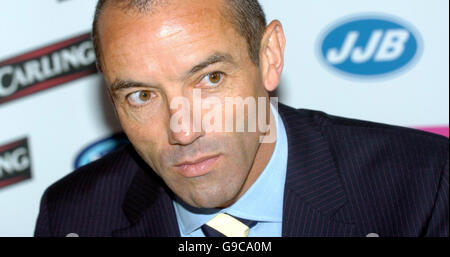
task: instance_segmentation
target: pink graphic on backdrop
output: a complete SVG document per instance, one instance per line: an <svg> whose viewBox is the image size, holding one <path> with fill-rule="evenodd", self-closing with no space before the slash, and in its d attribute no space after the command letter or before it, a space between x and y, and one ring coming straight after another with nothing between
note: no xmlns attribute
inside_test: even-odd
<svg viewBox="0 0 450 257"><path fill-rule="evenodd" d="M447 125L448 126L443 126L425 127L416 127L414 128L429 132L437 134L442 135L448 138L449 136L449 126Z"/></svg>

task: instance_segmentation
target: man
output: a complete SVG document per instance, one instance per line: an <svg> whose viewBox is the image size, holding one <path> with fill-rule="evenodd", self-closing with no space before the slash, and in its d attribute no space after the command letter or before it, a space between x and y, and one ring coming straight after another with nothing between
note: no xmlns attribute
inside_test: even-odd
<svg viewBox="0 0 450 257"><path fill-rule="evenodd" d="M446 138L415 130L331 116L321 112L295 109L268 101L242 113L235 105L228 114L223 108L213 113L214 106L226 106L227 99L256 99L253 103L270 98L268 94L278 86L282 72L285 41L282 25L276 20L266 26L264 14L256 0L194 0L130 1L99 0L93 26L93 37L100 69L103 73L120 122L131 144L70 174L47 189L42 199L35 235L40 236L355 236L448 236L449 227L448 194L448 142ZM236 123L239 117L249 124L244 131L223 131L231 116ZM200 129L195 118L196 100L215 100L216 105L200 104ZM257 129L251 130L251 120L265 109L267 115L258 116ZM215 130L207 129L204 120L219 122ZM272 132L277 140L266 140ZM210 119L204 117L212 113L218 114Z"/></svg>

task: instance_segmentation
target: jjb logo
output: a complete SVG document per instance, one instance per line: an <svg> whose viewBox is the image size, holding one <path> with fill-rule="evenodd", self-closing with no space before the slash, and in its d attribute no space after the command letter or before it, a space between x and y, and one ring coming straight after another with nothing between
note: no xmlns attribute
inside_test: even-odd
<svg viewBox="0 0 450 257"><path fill-rule="evenodd" d="M421 49L421 42L418 33L414 32L413 28L400 21L389 18L385 16L380 17L361 17L352 19L335 25L323 38L320 45L320 54L326 64L335 70L348 75L371 78L377 76L387 75L400 70L410 64L419 56Z"/></svg>

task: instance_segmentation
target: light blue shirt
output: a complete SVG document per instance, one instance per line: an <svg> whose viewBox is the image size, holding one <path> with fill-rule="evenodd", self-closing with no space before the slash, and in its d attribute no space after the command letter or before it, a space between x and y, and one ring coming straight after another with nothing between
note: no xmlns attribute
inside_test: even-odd
<svg viewBox="0 0 450 257"><path fill-rule="evenodd" d="M286 131L280 115L274 115L276 121L277 131L277 139L272 156L265 168L251 187L232 205L223 209L201 209L188 206L178 199L173 202L180 231L181 237L205 237L200 227L219 213L227 213L236 217L250 220L254 220L258 222L255 226L250 229L249 237L281 237L282 232L283 199L286 174L288 149ZM273 114L278 114L272 103L271 110Z"/></svg>

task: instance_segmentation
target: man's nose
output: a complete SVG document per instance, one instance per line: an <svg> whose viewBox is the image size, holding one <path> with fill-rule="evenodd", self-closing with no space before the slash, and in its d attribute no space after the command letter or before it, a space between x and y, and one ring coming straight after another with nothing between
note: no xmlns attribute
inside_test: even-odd
<svg viewBox="0 0 450 257"><path fill-rule="evenodd" d="M192 130L187 131L175 132L169 129L169 143L173 145L177 144L178 145L187 145L191 144L196 141L196 140L202 136L201 132L195 132Z"/></svg>
<svg viewBox="0 0 450 257"><path fill-rule="evenodd" d="M169 104L169 115L170 113L168 131L169 143L173 145L188 145L194 142L204 134L201 128L201 122L195 121L194 119L192 102L188 101L187 98L184 98L181 105L175 104L176 108L170 108L170 101ZM175 99L176 101L181 99Z"/></svg>

